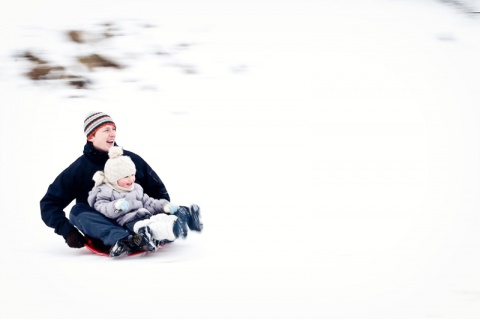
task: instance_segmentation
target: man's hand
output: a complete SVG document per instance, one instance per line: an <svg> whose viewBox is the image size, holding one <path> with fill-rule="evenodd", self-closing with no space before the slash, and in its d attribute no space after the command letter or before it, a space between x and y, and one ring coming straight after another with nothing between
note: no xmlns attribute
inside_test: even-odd
<svg viewBox="0 0 480 319"><path fill-rule="evenodd" d="M85 242L85 238L75 227L73 230L68 233L65 239L66 242L69 247L74 248L80 248L84 247Z"/></svg>

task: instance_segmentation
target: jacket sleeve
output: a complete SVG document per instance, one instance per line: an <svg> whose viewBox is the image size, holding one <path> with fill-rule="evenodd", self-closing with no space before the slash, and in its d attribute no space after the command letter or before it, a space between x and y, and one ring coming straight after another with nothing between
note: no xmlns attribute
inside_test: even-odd
<svg viewBox="0 0 480 319"><path fill-rule="evenodd" d="M57 177L52 184L50 184L46 193L40 201L40 207L42 219L46 225L54 229L55 233L59 234L65 238L69 232L73 230L74 226L70 224L70 222L66 216L64 210L75 198L74 178L70 178L73 164L66 169L59 175Z"/></svg>

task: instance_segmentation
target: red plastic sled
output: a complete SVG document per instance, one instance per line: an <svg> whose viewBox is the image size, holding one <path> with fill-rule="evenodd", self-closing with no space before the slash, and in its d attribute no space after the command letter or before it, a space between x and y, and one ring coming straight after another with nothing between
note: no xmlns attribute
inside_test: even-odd
<svg viewBox="0 0 480 319"><path fill-rule="evenodd" d="M86 240L85 247L92 252L99 255L109 257L109 255L110 247L105 245L100 241L92 238L86 237ZM138 251L134 251L128 254L127 256L132 256L144 254L148 253L149 252L144 250L140 250Z"/></svg>

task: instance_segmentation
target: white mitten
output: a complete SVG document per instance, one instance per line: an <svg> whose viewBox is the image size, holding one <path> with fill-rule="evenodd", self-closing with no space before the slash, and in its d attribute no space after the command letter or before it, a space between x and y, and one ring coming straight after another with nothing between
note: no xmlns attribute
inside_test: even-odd
<svg viewBox="0 0 480 319"><path fill-rule="evenodd" d="M174 215L158 214L153 216L149 220L152 222L149 225L152 235L155 239L159 241L164 240L175 241L176 237L173 231L173 227L178 217ZM138 224L137 222L135 226Z"/></svg>

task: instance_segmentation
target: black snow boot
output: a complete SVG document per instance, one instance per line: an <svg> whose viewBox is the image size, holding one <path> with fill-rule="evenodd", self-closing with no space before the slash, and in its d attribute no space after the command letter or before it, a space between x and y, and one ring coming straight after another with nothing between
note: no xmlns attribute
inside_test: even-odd
<svg viewBox="0 0 480 319"><path fill-rule="evenodd" d="M142 240L141 236L137 235L129 235L129 236L118 240L115 244L115 245L111 247L109 254L110 257L120 257L125 256L129 254L140 244Z"/></svg>
<svg viewBox="0 0 480 319"><path fill-rule="evenodd" d="M194 204L190 206L190 208L183 206L181 206L175 214L179 217L178 218L186 222L189 228L194 231L201 232L203 228L203 224L201 220L200 210L199 206Z"/></svg>
<svg viewBox="0 0 480 319"><path fill-rule="evenodd" d="M201 220L200 207L197 205L193 204L190 208L189 213L188 225L191 230L201 232L203 228L203 224Z"/></svg>
<svg viewBox="0 0 480 319"><path fill-rule="evenodd" d="M149 226L145 226L138 229L138 233L141 237L141 242L140 247L141 245L143 249L147 251L155 251L156 249L156 244L153 237L150 229Z"/></svg>
<svg viewBox="0 0 480 319"><path fill-rule="evenodd" d="M176 238L186 238L188 234L188 230L187 226L186 215L182 213L178 214L180 212L182 208L180 208L177 212L177 220L174 222L173 227L173 232Z"/></svg>

